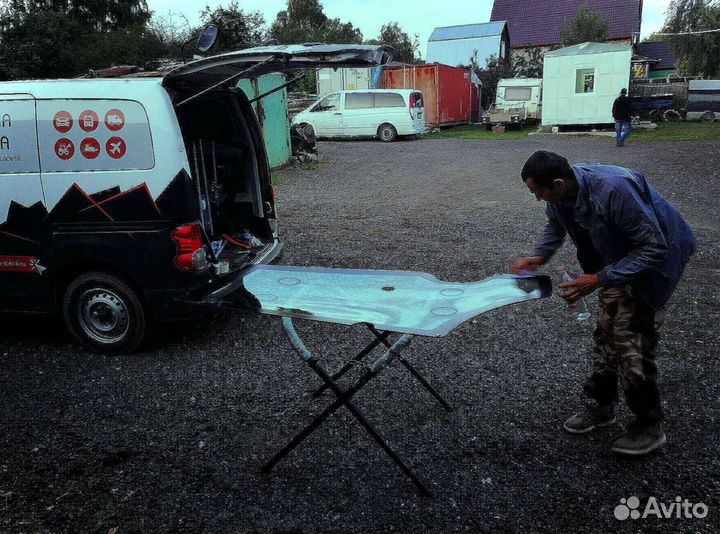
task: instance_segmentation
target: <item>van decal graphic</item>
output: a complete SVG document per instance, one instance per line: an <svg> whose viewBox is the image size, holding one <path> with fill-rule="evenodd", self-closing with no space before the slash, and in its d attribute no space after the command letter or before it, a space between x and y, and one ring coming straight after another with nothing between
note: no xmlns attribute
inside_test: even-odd
<svg viewBox="0 0 720 534"><path fill-rule="evenodd" d="M89 196L76 182L69 188L49 213L42 201L26 206L11 200L6 220L0 226L0 257L45 258L52 250L53 224L91 223L108 224L130 222L151 222L163 219L176 220L191 217L197 212L191 178L185 171L180 171L155 202L145 182L123 192L117 185ZM32 272L11 270L7 266L4 272Z"/></svg>
<svg viewBox="0 0 720 534"><path fill-rule="evenodd" d="M37 257L27 256L0 256L0 272L29 273L35 273L41 275L45 268L41 266Z"/></svg>

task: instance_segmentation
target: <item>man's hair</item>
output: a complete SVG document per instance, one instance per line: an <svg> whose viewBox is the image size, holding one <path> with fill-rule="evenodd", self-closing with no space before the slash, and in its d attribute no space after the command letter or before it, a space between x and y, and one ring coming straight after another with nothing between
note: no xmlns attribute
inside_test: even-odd
<svg viewBox="0 0 720 534"><path fill-rule="evenodd" d="M553 186L553 180L557 179L570 180L576 179L574 173L567 159L555 153L542 150L534 153L526 162L521 172L521 177L524 182L531 178L538 187L549 188Z"/></svg>

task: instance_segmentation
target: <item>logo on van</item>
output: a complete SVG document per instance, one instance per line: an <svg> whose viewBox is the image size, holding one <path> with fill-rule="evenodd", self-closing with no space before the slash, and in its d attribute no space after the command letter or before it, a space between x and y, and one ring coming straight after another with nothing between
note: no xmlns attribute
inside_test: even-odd
<svg viewBox="0 0 720 534"><path fill-rule="evenodd" d="M122 129L125 123L125 117L122 111L118 109L112 109L106 113L104 121L106 126L109 130L114 132Z"/></svg>
<svg viewBox="0 0 720 534"><path fill-rule="evenodd" d="M127 147L123 139L119 137L112 137L107 140L106 145L106 151L109 156L114 159L120 159L125 155Z"/></svg>
<svg viewBox="0 0 720 534"><path fill-rule="evenodd" d="M9 114L5 114L2 116L2 120L0 124L0 127L4 128L7 127L12 127L12 122L11 117Z"/></svg>
<svg viewBox="0 0 720 534"><path fill-rule="evenodd" d="M81 129L86 132L92 132L98 127L99 123L99 118L96 112L89 110L84 110L80 115L79 120L79 124Z"/></svg>
<svg viewBox="0 0 720 534"><path fill-rule="evenodd" d="M61 111L56 113L53 119L53 125L56 130L61 133L66 133L71 130L73 125L73 121L72 116L67 111Z"/></svg>
<svg viewBox="0 0 720 534"><path fill-rule="evenodd" d="M80 145L80 151L83 156L87 159L91 160L97 158L100 152L100 144L96 139L92 138L84 138Z"/></svg>
<svg viewBox="0 0 720 534"><path fill-rule="evenodd" d="M57 157L62 160L68 160L72 158L75 150L74 145L72 141L66 138L60 138L55 144L55 152Z"/></svg>

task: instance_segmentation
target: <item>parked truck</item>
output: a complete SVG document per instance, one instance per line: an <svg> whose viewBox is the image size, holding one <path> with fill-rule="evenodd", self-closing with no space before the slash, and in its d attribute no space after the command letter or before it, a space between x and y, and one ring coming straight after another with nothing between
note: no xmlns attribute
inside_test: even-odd
<svg viewBox="0 0 720 534"><path fill-rule="evenodd" d="M542 79L515 78L513 79L502 79L498 84L495 103L482 115L482 121L489 129L494 125L517 125L521 128L526 124L539 122L541 117L542 95Z"/></svg>

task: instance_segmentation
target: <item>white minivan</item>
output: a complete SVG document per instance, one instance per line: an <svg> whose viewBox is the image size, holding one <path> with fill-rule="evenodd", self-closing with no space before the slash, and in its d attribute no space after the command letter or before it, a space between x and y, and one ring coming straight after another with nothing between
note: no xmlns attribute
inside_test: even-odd
<svg viewBox="0 0 720 534"><path fill-rule="evenodd" d="M425 129L425 114L423 96L421 92L411 89L366 89L368 90L340 91L326 95L293 118L293 124L312 128L316 137L322 138L345 137L376 137L385 142L393 142L400 136L421 135Z"/></svg>

